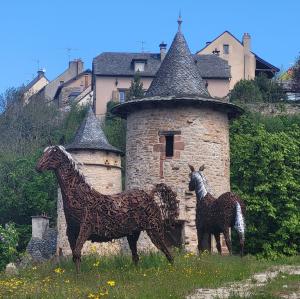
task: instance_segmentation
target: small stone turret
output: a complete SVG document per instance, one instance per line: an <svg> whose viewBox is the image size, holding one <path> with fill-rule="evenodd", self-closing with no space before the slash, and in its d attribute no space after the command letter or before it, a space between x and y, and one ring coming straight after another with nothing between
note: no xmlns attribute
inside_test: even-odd
<svg viewBox="0 0 300 299"><path fill-rule="evenodd" d="M91 108L78 130L72 143L66 146L66 150L78 161L78 166L80 170L84 175L88 183L89 183L99 192L103 194L114 194L122 191L121 166L121 156L122 152L116 148L110 145L101 127L100 121L95 115ZM70 254L71 252L66 235L66 223L63 210L63 205L61 195L59 189L58 200L58 218L57 222L58 230L58 245L57 243L58 252L62 251L63 255ZM91 242L86 242L83 248L83 253L87 253L91 251L96 251L100 254L108 254L118 252L120 249L120 242L116 241L114 242L98 244L98 243L91 244Z"/></svg>

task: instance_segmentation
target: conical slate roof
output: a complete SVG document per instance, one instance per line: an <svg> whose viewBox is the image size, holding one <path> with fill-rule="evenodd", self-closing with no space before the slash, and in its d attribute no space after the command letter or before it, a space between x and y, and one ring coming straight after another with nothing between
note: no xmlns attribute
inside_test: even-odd
<svg viewBox="0 0 300 299"><path fill-rule="evenodd" d="M66 146L66 149L71 151L74 150L90 149L95 150L100 150L118 153L122 153L121 151L109 144L109 143L101 127L100 121L95 115L91 107L88 112L86 117L77 131L74 139L72 143Z"/></svg>
<svg viewBox="0 0 300 299"><path fill-rule="evenodd" d="M175 36L170 48L148 90L145 97L162 96L193 96L210 97L209 93L193 59L184 36L181 31L179 25L179 29Z"/></svg>

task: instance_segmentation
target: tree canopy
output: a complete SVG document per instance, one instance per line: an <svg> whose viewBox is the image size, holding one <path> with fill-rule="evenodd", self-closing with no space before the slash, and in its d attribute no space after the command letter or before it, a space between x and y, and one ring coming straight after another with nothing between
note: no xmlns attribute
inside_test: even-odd
<svg viewBox="0 0 300 299"><path fill-rule="evenodd" d="M264 75L256 76L254 80L241 80L235 84L233 89L230 94L230 101L233 102L251 103L256 102L264 102L266 103L279 102L286 99L286 95L280 84L278 84L275 80L269 79Z"/></svg>

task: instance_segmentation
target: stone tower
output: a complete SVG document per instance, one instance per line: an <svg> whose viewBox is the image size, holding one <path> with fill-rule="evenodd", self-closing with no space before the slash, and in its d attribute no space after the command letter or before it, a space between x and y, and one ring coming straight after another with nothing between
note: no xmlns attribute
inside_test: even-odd
<svg viewBox="0 0 300 299"><path fill-rule="evenodd" d="M197 237L195 223L196 196L188 191L189 173L188 163L198 167L204 163L206 167L205 173L213 194L217 196L222 193L230 190L229 126L228 119L238 115L243 111L237 106L211 97L198 71L185 39L181 31L181 19L178 20L179 27L171 46L162 63L144 98L126 102L115 107L113 113L127 119L126 160L126 189L138 188L151 190L154 184L163 182L171 186L175 190L180 201L180 214L176 229L173 235L174 243L180 244L190 251L196 251L197 245ZM141 248L147 241L142 239Z"/></svg>
<svg viewBox="0 0 300 299"><path fill-rule="evenodd" d="M96 117L91 108L78 130L72 143L66 146L67 151L71 153L74 158L78 161L80 170L84 175L89 183L98 191L103 194L114 194L122 191L121 168L121 151L110 145L101 127L100 120ZM58 252L62 250L64 255L70 254L71 250L66 235L66 223L63 209L61 193L59 189L58 196L58 205L57 209L58 215L57 225L58 229L58 240L57 244ZM86 253L91 251L96 251L100 254L105 254L118 253L120 249L120 243L116 241L108 243L92 243L88 241L84 244L83 253Z"/></svg>

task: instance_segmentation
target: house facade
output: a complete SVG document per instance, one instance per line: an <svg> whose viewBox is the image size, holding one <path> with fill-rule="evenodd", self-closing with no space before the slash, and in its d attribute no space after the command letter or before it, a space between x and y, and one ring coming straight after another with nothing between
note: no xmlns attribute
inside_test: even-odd
<svg viewBox="0 0 300 299"><path fill-rule="evenodd" d="M94 94L94 109L97 116L101 116L105 115L107 102L111 100L122 103L126 101L126 95L136 72L139 72L145 91L147 91L161 64L165 57L167 44L161 42L160 46L160 53L131 53L105 52L93 59L93 76L92 87ZM230 80L230 68L226 60L211 53L207 55L193 55L193 62L200 72L210 94L216 97L221 98L225 97L229 92Z"/></svg>
<svg viewBox="0 0 300 299"><path fill-rule="evenodd" d="M268 78L272 78L279 70L278 68L261 58L252 51L251 46L251 37L249 33L244 33L242 41L238 40L235 36L228 31L225 31L211 42L207 42L205 47L196 53L200 56L205 54L207 55L212 53L227 61L231 69L230 91L236 83L242 79L252 79L256 76L262 73L267 75Z"/></svg>
<svg viewBox="0 0 300 299"><path fill-rule="evenodd" d="M27 104L29 102L29 98L37 93L46 86L49 82L45 75L45 72L42 68L41 70L38 70L37 75L30 83L25 86L23 93L23 98L24 104Z"/></svg>
<svg viewBox="0 0 300 299"><path fill-rule="evenodd" d="M42 97L48 102L53 101L55 96L58 89L61 85L77 76L81 73L83 72L84 62L80 59L76 59L74 60L69 62L69 65L67 69L62 73L46 85L38 92L38 96Z"/></svg>
<svg viewBox="0 0 300 299"><path fill-rule="evenodd" d="M53 99L59 108L63 108L75 102L76 98L80 95L85 91L90 91L91 81L92 75L91 70L87 69L76 76L65 82L61 84L60 85L57 90Z"/></svg>

